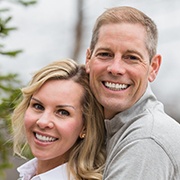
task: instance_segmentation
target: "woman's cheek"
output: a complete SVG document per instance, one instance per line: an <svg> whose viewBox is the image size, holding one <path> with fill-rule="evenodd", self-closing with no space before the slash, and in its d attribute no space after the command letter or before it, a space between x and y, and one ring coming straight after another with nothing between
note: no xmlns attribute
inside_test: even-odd
<svg viewBox="0 0 180 180"><path fill-rule="evenodd" d="M25 128L27 128L31 126L34 122L34 118L33 113L31 113L27 108L27 110L24 116L24 122Z"/></svg>

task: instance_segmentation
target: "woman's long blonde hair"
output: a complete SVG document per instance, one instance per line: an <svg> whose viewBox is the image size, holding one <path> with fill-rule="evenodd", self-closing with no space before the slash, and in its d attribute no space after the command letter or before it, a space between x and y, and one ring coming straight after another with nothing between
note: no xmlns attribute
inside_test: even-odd
<svg viewBox="0 0 180 180"><path fill-rule="evenodd" d="M68 164L68 168L71 173L76 180L96 179L97 180L102 179L102 172L104 167L105 159L105 133L104 120L102 108L96 100L93 95L90 89L89 84L89 79L87 74L86 74L84 65L77 65L75 61L68 59L56 61L46 66L35 73L31 81L28 86L22 89L22 99L18 106L16 107L12 116L12 122L14 142L13 148L15 154L22 156L24 148L22 147L28 146L27 141L25 136L24 119L24 115L29 105L32 96L46 81L56 79L71 79L82 86L84 90L84 95L81 102L82 106L82 112L84 124L86 131L86 135L84 139L78 139L76 143L73 147L69 157ZM78 93L77 91L73 93Z"/></svg>

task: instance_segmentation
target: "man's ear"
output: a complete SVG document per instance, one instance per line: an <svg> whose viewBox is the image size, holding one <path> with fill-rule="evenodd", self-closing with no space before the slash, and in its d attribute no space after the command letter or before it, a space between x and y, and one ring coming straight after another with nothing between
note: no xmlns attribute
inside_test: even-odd
<svg viewBox="0 0 180 180"><path fill-rule="evenodd" d="M160 68L161 63L162 59L161 55L158 55L158 54L154 56L151 61L150 65L150 69L149 72L150 70L148 80L151 82L153 82L155 79L157 75Z"/></svg>
<svg viewBox="0 0 180 180"><path fill-rule="evenodd" d="M90 71L90 66L89 66L91 54L91 50L88 48L86 52L86 65L85 63L86 72L89 73Z"/></svg>

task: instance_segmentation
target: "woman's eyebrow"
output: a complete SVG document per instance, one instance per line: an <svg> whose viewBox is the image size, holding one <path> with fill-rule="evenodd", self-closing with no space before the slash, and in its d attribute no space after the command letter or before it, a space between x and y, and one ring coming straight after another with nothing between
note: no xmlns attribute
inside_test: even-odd
<svg viewBox="0 0 180 180"><path fill-rule="evenodd" d="M63 105L57 105L56 107L60 108L69 107L74 109L75 111L75 107L71 105L65 105L67 104Z"/></svg>
<svg viewBox="0 0 180 180"><path fill-rule="evenodd" d="M32 97L31 100L33 100L41 104L42 104L41 101L40 101L34 97Z"/></svg>
<svg viewBox="0 0 180 180"><path fill-rule="evenodd" d="M58 108L62 108L69 107L74 109L75 111L76 108L74 106L66 104L62 104L64 105L59 105L55 106ZM42 104L41 101L40 101L34 97L31 98L31 99L41 104Z"/></svg>

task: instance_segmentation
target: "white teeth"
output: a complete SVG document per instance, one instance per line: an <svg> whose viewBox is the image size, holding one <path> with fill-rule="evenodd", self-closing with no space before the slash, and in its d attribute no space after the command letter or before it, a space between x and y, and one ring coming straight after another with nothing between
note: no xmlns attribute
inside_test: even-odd
<svg viewBox="0 0 180 180"><path fill-rule="evenodd" d="M52 137L44 136L36 133L35 135L38 140L45 142L52 142L56 140L56 138Z"/></svg>
<svg viewBox="0 0 180 180"><path fill-rule="evenodd" d="M120 84L108 82L105 82L104 85L108 88L112 90L117 90L117 91L119 90L123 90L127 88L129 86L125 84Z"/></svg>

